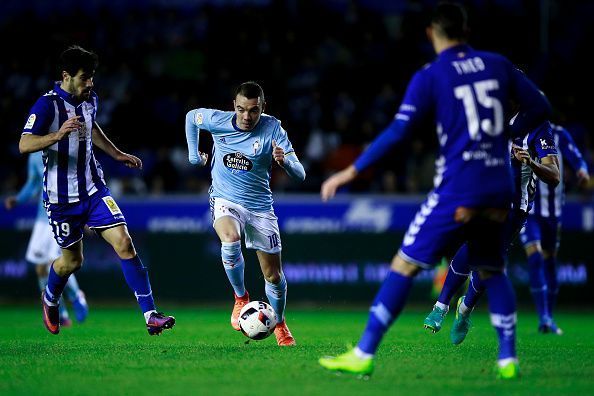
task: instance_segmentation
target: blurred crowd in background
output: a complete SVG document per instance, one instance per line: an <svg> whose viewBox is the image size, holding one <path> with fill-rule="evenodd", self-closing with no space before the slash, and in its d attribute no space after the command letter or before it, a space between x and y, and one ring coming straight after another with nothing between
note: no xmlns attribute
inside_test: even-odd
<svg viewBox="0 0 594 396"><path fill-rule="evenodd" d="M255 80L263 86L267 101L266 112L280 119L309 175L304 184L294 184L276 169L273 176L273 190L288 192L318 192L321 181L331 173L349 164L393 118L412 74L435 56L425 36L425 26L435 1L331 0L172 0L86 1L64 0L59 2L7 0L0 2L0 30L2 57L0 64L0 196L17 191L26 178L26 157L18 153L18 139L32 104L60 78L55 65L60 52L69 45L78 44L99 54L100 63L94 82L100 101L97 121L120 149L137 155L145 162L143 171L130 170L99 154L113 194L168 194L205 192L210 184L208 168L199 169L188 165L184 128L185 113L196 106L232 110L233 89L244 80ZM529 0L463 1L469 10L471 34L470 44L481 49L501 52L527 73L548 96L555 110L553 121L567 127L593 170L594 142L594 120L590 110L594 77L588 60L594 36L594 1ZM399 193L424 193L432 188L433 165L437 144L431 119L414 131L408 142L350 187L352 191ZM213 142L207 133L201 134L200 150L209 152ZM568 174L568 190L577 192L572 175Z"/></svg>

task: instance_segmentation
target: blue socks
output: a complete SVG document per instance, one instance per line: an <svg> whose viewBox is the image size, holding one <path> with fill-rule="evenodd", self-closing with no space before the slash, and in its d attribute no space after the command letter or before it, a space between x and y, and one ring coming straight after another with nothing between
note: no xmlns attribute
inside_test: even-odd
<svg viewBox="0 0 594 396"><path fill-rule="evenodd" d="M381 340L391 324L397 317L403 308L408 297L413 282L413 278L402 275L393 271L390 271L377 294L372 304L366 328L357 346L362 352L373 355L376 351Z"/></svg>
<svg viewBox="0 0 594 396"><path fill-rule="evenodd" d="M58 302L63 292L65 286L68 280L69 276L61 277L54 271L53 262L49 269L47 284L45 288L46 294L46 302L54 305L58 304Z"/></svg>
<svg viewBox="0 0 594 396"><path fill-rule="evenodd" d="M556 256L550 256L544 259L544 276L546 284L547 292L547 305L548 315L552 317L554 307L556 303L559 287L557 275L556 262Z"/></svg>
<svg viewBox="0 0 594 396"><path fill-rule="evenodd" d="M497 332L499 340L499 360L511 358L516 358L515 342L516 338L516 298L511 283L505 274L499 273L483 281L488 294L489 307L492 325L494 326Z"/></svg>
<svg viewBox="0 0 594 396"><path fill-rule="evenodd" d="M278 284L274 284L267 281L265 281L265 292L268 299L272 307L275 311L277 315L277 321L281 323L284 319L284 311L286 304L287 284L286 279L283 273L281 271L281 278Z"/></svg>
<svg viewBox="0 0 594 396"><path fill-rule="evenodd" d="M241 297L245 295L246 291L244 281L244 266L245 268L244 259L241 250L241 241L237 241L233 242L221 242L221 255L224 268L228 278L234 290L236 296Z"/></svg>
<svg viewBox="0 0 594 396"><path fill-rule="evenodd" d="M546 322L548 318L546 301L547 297L547 289L543 272L544 263L542 254L539 252L535 252L528 257L528 264L530 288L535 304L540 322L542 323Z"/></svg>
<svg viewBox="0 0 594 396"><path fill-rule="evenodd" d="M449 307L452 298L463 284L465 283L471 273L468 264L468 249L465 243L458 251L450 264L447 275L440 294L437 301Z"/></svg>
<svg viewBox="0 0 594 396"><path fill-rule="evenodd" d="M468 289L464 297L464 303L468 308L473 309L476 305L483 294L485 290L485 286L484 281L481 280L479 275L477 271L472 271Z"/></svg>
<svg viewBox="0 0 594 396"><path fill-rule="evenodd" d="M143 313L156 310L153 298L147 270L143 265L138 255L130 259L120 259L123 273L126 281L128 285L134 293L140 307Z"/></svg>

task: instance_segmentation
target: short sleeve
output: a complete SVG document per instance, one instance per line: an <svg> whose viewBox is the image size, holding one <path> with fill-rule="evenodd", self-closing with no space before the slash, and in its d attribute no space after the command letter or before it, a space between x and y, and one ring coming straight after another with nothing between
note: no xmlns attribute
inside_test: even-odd
<svg viewBox="0 0 594 396"><path fill-rule="evenodd" d="M49 128L54 120L55 114L53 103L53 100L46 96L43 96L37 100L31 109L24 127L22 133L23 134L45 135L49 133Z"/></svg>

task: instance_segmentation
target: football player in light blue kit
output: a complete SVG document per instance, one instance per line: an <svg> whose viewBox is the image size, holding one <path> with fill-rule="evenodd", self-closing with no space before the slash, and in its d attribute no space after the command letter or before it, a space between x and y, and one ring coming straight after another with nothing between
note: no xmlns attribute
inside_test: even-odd
<svg viewBox="0 0 594 396"><path fill-rule="evenodd" d="M11 209L35 198L39 201L37 213L33 229L30 238L25 257L28 263L34 264L40 290L42 293L47 284L49 266L61 253L60 249L53 237L52 231L44 206L42 196L43 176L44 168L41 152L29 154L28 162L27 181L16 196L7 197L4 202L7 210ZM66 295L73 306L77 322L83 322L88 314L88 307L84 293L79 288L76 278L73 274L68 280L65 290ZM60 325L67 327L71 325L71 321L65 305L60 303Z"/></svg>
<svg viewBox="0 0 594 396"><path fill-rule="evenodd" d="M413 125L427 117L436 118L439 147L433 190L411 223L389 272L372 304L366 328L355 348L337 357L323 357L318 362L327 369L362 375L370 375L374 367L374 355L385 333L404 307L416 274L439 263L442 257L450 257L466 242L473 267L478 270L487 288L491 321L498 335L499 347L497 370L500 378L511 379L520 375L515 346L516 302L512 286L504 272L504 222L512 202L513 187L508 144L511 135L519 135L545 121L550 111L550 105L542 93L503 56L474 49L466 44L466 13L458 4L440 3L434 11L427 33L438 56L436 60L416 73L410 83L395 119L372 143L368 149L350 166L326 180L322 185L321 194L323 201L332 198L339 187L351 181L360 173L382 157L411 131ZM513 98L520 105L520 114L509 129L505 118L512 116L510 102Z"/></svg>
<svg viewBox="0 0 594 396"><path fill-rule="evenodd" d="M256 250L265 281L265 292L278 317L275 335L279 346L295 346L295 341L286 324L284 312L286 303L287 283L282 270L281 257L281 241L277 218L274 212L272 195L269 184L271 167L274 160L291 177L302 182L305 178L305 173L279 120L267 114L263 114L266 104L262 88L257 83L249 81L242 84L235 90L234 111L224 111L202 108L192 110L187 113L185 130L188 146L190 163L203 166L207 163L207 155L198 150L200 128L207 131L213 136L213 155L211 167L212 183L210 191L210 201L213 214L213 226L221 241L222 263L234 291L235 301L231 317L231 326L236 330L240 330L238 319L242 307L249 302L249 295L244 284L244 260L241 249L241 234L245 235L246 247Z"/></svg>
<svg viewBox="0 0 594 396"><path fill-rule="evenodd" d="M589 178L588 167L569 132L561 126L553 125L553 136L560 160L559 159L561 182L556 186L551 186L541 181L536 184L536 196L533 207L529 214L526 224L520 235L527 256L531 291L536 304L539 321L538 331L542 333L562 334L562 330L555 323L553 313L559 288L557 277L556 258L559 245L559 236L564 195L563 176L563 159L566 159L576 173L577 183L582 187L588 184Z"/></svg>

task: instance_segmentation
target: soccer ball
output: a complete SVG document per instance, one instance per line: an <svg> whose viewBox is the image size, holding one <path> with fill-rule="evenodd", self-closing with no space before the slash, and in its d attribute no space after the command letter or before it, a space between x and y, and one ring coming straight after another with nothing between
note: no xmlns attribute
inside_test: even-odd
<svg viewBox="0 0 594 396"><path fill-rule="evenodd" d="M252 301L244 306L240 312L238 322L241 330L244 335L251 339L257 340L261 340L266 338L272 334L277 324L276 314L273 308L268 303L261 301Z"/></svg>

